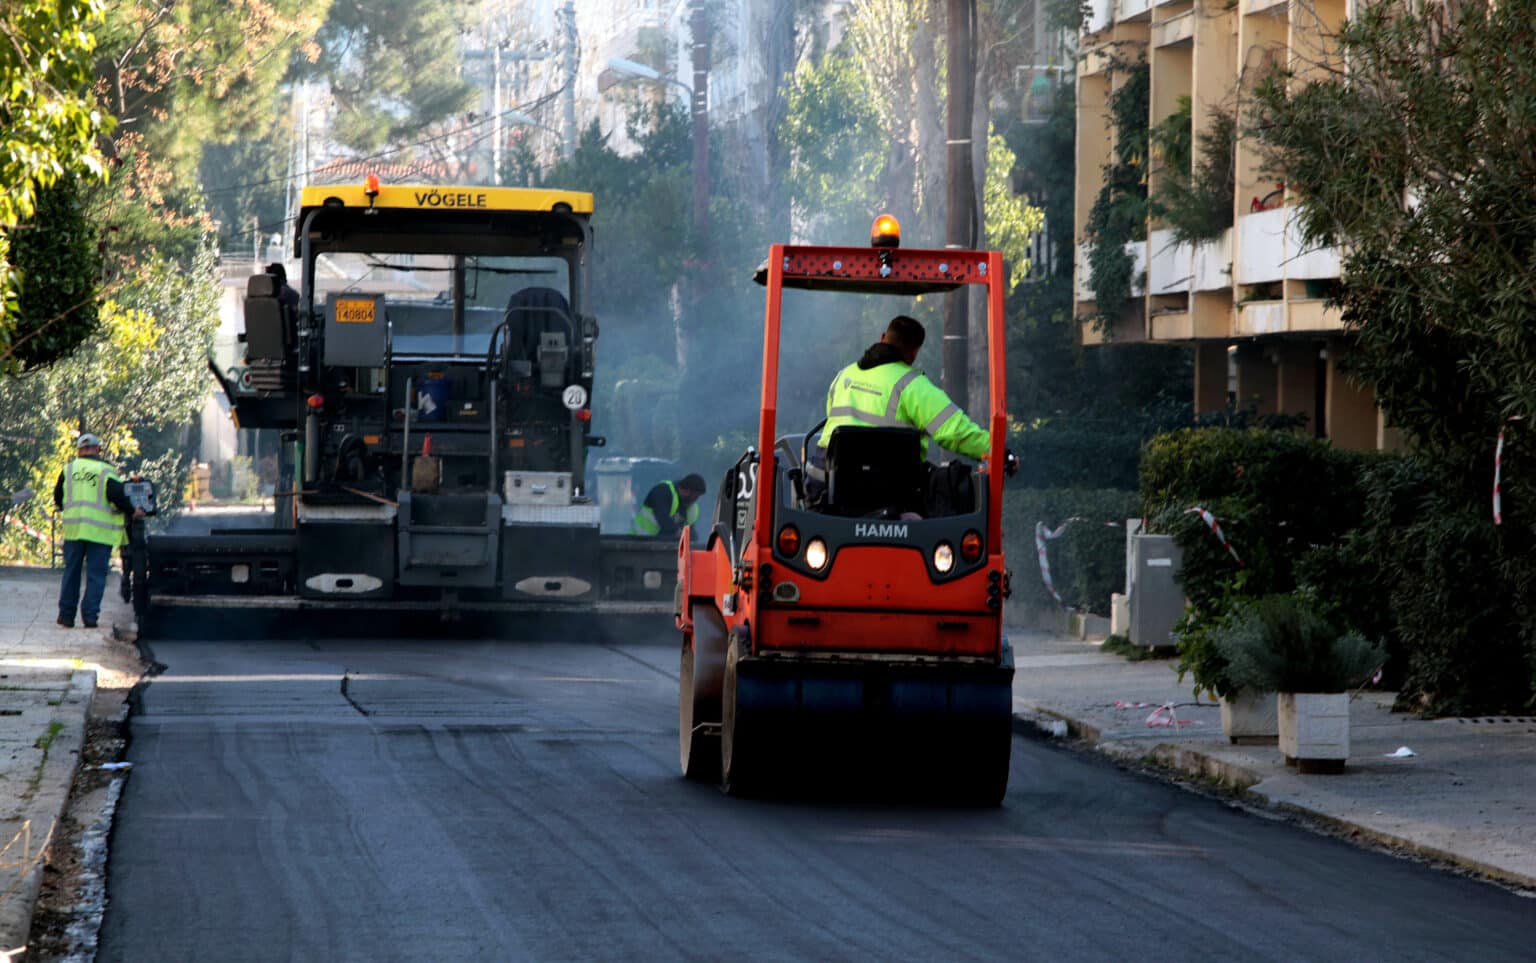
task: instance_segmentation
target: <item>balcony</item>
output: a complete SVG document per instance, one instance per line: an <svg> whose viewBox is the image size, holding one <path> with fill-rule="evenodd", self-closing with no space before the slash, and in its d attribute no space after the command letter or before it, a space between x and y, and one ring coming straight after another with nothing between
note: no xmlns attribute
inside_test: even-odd
<svg viewBox="0 0 1536 963"><path fill-rule="evenodd" d="M1233 332L1233 336L1242 337L1281 334L1286 332L1286 306L1284 301L1276 300L1252 301L1238 305L1238 310Z"/></svg>
<svg viewBox="0 0 1536 963"><path fill-rule="evenodd" d="M1246 15L1271 12L1276 8L1280 8L1274 15L1284 13L1288 10L1289 0L1243 0L1243 13Z"/></svg>
<svg viewBox="0 0 1536 963"><path fill-rule="evenodd" d="M1297 215L1299 211L1294 206L1283 209L1288 215L1284 227L1285 234L1284 243L1286 256L1285 275L1292 279L1327 279L1339 277L1342 273L1337 248L1320 246L1308 247L1302 238Z"/></svg>
<svg viewBox="0 0 1536 963"><path fill-rule="evenodd" d="M1151 340L1161 342L1188 341L1195 336L1190 312L1170 310L1152 315L1150 319L1151 325Z"/></svg>
<svg viewBox="0 0 1536 963"><path fill-rule="evenodd" d="M1324 299L1293 299L1288 306L1289 312L1288 327L1291 332L1324 332L1340 330L1344 327L1341 310L1336 306L1328 305Z"/></svg>
<svg viewBox="0 0 1536 963"><path fill-rule="evenodd" d="M1172 230L1160 229L1151 231L1149 261L1149 292L1154 295L1189 292L1193 278L1193 247L1187 243L1174 243Z"/></svg>
<svg viewBox="0 0 1536 963"><path fill-rule="evenodd" d="M1093 34L1105 29L1112 23L1116 11L1114 0L1089 0L1089 10L1084 32L1088 34Z"/></svg>
<svg viewBox="0 0 1536 963"><path fill-rule="evenodd" d="M1152 232L1150 241L1149 268L1150 294L1157 295L1194 291L1218 291L1230 288L1232 233L1230 229L1214 240L1195 244L1174 244L1172 230L1160 229Z"/></svg>
<svg viewBox="0 0 1536 963"><path fill-rule="evenodd" d="M1195 11L1190 10L1153 25L1151 33L1152 46L1160 48L1193 41L1195 22Z"/></svg>
<svg viewBox="0 0 1536 963"><path fill-rule="evenodd" d="M1095 300L1089 282L1091 271L1089 266L1088 255L1091 245L1087 242L1082 242L1077 245L1075 257L1074 282L1075 299L1080 302L1091 302ZM1140 297L1146 294L1147 273L1148 269L1147 256L1147 243L1143 241L1132 241L1125 245L1126 252L1132 259L1132 297Z"/></svg>
<svg viewBox="0 0 1536 963"><path fill-rule="evenodd" d="M1141 19L1146 19L1152 5L1152 0L1116 0L1116 21L1121 23Z"/></svg>
<svg viewBox="0 0 1536 963"><path fill-rule="evenodd" d="M1237 221L1237 254L1234 265L1234 283L1247 285L1281 281L1285 274L1285 262L1286 208L1276 209L1243 215Z"/></svg>
<svg viewBox="0 0 1536 963"><path fill-rule="evenodd" d="M1230 288L1232 284L1232 257L1233 231L1229 228L1214 240L1196 245L1193 251L1194 290L1199 291L1216 291Z"/></svg>

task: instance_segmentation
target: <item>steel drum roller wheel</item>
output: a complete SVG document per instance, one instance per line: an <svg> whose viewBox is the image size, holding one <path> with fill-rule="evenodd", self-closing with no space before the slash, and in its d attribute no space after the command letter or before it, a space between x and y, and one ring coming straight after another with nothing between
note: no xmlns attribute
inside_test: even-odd
<svg viewBox="0 0 1536 963"><path fill-rule="evenodd" d="M763 779L764 758L760 735L753 731L761 726L761 720L753 719L751 712L743 713L739 704L740 688L743 683L738 672L739 646L733 644L728 647L721 700L720 764L722 786L729 795L745 795L754 791Z"/></svg>
<svg viewBox="0 0 1536 963"><path fill-rule="evenodd" d="M1007 717L977 719L961 727L960 734L964 748L955 757L960 770L954 774L955 801L963 805L992 808L1001 805L1006 794L1009 776L1012 744L1012 714Z"/></svg>
<svg viewBox="0 0 1536 963"><path fill-rule="evenodd" d="M681 770L687 779L715 783L720 777L721 752L718 725L721 718L721 688L725 662L726 630L718 611L711 606L695 603L691 609L693 629L684 635L681 655L679 701L679 745Z"/></svg>

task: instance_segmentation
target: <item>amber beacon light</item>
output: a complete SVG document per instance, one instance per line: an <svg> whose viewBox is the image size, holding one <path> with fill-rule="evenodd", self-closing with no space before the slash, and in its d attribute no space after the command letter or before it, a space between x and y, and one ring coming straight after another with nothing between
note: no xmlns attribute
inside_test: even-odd
<svg viewBox="0 0 1536 963"><path fill-rule="evenodd" d="M875 247L887 247L894 248L900 246L900 227L896 218L888 214L882 214L874 221L871 231L871 245Z"/></svg>

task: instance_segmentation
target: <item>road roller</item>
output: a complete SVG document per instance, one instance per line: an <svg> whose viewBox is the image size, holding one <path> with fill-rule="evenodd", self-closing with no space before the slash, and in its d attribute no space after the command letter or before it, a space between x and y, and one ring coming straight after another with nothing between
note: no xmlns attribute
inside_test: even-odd
<svg viewBox="0 0 1536 963"><path fill-rule="evenodd" d="M681 636L679 735L681 769L688 779L719 782L730 795L757 795L832 779L894 776L912 791L970 805L998 806L1006 793L1012 735L1012 655L1001 621L1010 588L1001 535L1002 478L1005 462L1004 261L998 251L901 249L896 221L882 215L867 248L773 244L755 279L766 287L760 418L755 441L725 474L702 548L685 531L679 539L675 617ZM898 425L839 424L820 447L821 424L780 436L777 422L781 303L785 288L839 295L918 296L958 291L974 284L985 290L989 397L982 424L990 433L989 456L972 464L954 455L948 464L918 430ZM940 479L944 498L932 497Z"/></svg>

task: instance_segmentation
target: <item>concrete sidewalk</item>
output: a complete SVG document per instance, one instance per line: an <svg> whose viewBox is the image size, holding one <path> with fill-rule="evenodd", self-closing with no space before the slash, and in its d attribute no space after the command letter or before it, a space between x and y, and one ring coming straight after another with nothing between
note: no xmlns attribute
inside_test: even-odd
<svg viewBox="0 0 1536 963"><path fill-rule="evenodd" d="M77 770L91 712L116 713L139 676L139 657L133 644L113 639L114 625L122 638L132 639L132 612L117 599L117 572L111 573L98 629L66 629L55 625L60 572L43 568L0 567L0 848L0 959L27 943L35 901Z"/></svg>
<svg viewBox="0 0 1536 963"><path fill-rule="evenodd" d="M1015 717L1050 733L1078 739L1102 753L1131 763L1155 765L1238 792L1246 801L1282 812L1302 814L1349 836L1450 863L1509 884L1536 890L1536 716L1428 720L1390 711L1394 694L1368 691L1350 703L1350 757L1343 775L1301 775L1286 766L1274 745L1233 745L1222 735L1219 708L1212 702L1195 703L1189 679L1179 684L1172 660L1127 661L1086 642L1062 641L1037 632L1009 630L1016 657ZM1392 758L1404 746L1416 755Z"/></svg>

